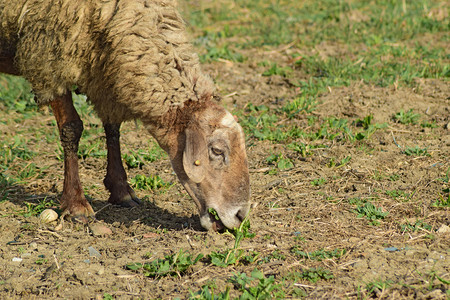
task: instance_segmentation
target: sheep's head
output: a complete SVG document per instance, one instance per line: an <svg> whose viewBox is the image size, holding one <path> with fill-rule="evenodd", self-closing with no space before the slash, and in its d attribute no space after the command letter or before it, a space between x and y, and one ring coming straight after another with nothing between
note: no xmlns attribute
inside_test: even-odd
<svg viewBox="0 0 450 300"><path fill-rule="evenodd" d="M224 227L232 229L238 227L249 211L250 186L244 135L242 128L231 114L223 108L215 104L211 104L198 111L194 110L188 118L187 124L178 137L179 142L177 154L172 159L172 164L182 184L196 203L200 212L200 219L202 226L206 229L220 230ZM214 209L217 213L219 220L211 213Z"/></svg>

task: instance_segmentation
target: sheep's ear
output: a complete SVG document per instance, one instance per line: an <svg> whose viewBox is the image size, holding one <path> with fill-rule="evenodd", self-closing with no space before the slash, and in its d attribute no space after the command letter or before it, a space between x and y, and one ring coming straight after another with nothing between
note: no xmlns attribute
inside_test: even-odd
<svg viewBox="0 0 450 300"><path fill-rule="evenodd" d="M186 138L186 142L184 151L183 156L183 166L186 173L190 179L196 183L200 183L205 176L205 168L208 161L208 151L206 142L206 138L203 130L197 126L189 126L185 131Z"/></svg>

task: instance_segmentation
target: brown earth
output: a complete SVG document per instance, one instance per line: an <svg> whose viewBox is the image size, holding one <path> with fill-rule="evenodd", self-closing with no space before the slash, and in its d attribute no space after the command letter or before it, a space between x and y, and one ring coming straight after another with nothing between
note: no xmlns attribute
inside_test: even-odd
<svg viewBox="0 0 450 300"><path fill-rule="evenodd" d="M235 272L250 272L256 267L279 280L288 273L318 267L330 270L335 278L314 283L306 280L283 282L283 290L292 296L293 288L301 289L308 298L362 298L369 296L377 298L444 299L448 296L449 285L438 280L433 274L448 282L450 278L450 219L448 207L437 208L432 205L449 185L442 181L449 169L450 129L449 82L439 80L417 80L415 87L379 87L356 83L348 87L332 88L318 97L319 105L312 114L322 118L332 116L354 120L372 114L376 123L388 122L389 126L376 132L369 140L352 143L327 142L329 147L313 149L313 155L303 158L293 151L274 143L249 139L248 150L251 173L252 194L251 231L257 235L240 243L243 250L260 252L260 258L277 251L286 259L276 259L259 264L239 265L222 268L211 265L207 259L200 260L186 275L152 279L124 267L129 262L144 262L183 250L195 254L206 254L233 246L233 236L202 231L194 204L178 183L164 193L137 190L138 196L147 199L141 207L128 209L109 206L106 201L108 196L102 182L105 171L105 159L90 157L80 160L81 180L97 214L98 222L113 230L110 236L94 236L88 227L66 221L62 230L56 231L55 224L42 225L36 216L25 217L17 213L24 210L27 202L33 203L46 197L56 201L62 190L63 168L55 153L58 144L42 140L27 147L42 153L31 160L41 169L43 176L8 188L8 201L0 202L0 299L34 298L101 298L107 293L117 298L167 299L177 297L183 298L214 280L218 291L224 291L229 285L232 297L239 294L227 280ZM204 65L205 70L214 77L224 98L224 105L231 109L242 108L249 102L273 107L294 98L298 92L286 79L276 76L264 77L260 75L265 69L256 63L270 55L272 60L282 63L288 60L289 49L258 54L248 53L245 63L217 62ZM367 219L357 217L350 199L369 199L390 214L377 225L370 225ZM129 122L123 127L122 142L124 152L149 146L151 139L141 127ZM177 182L167 159L136 169L128 169L129 176L157 174L167 182ZM320 261L299 258L290 251L294 245L306 251L346 249L344 257ZM414 109L424 120L436 122L437 128L423 128L418 125L404 125L393 122L392 115L401 110ZM280 153L294 161L294 168L272 174L266 158L273 153ZM27 120L22 126L37 129L49 127L53 116L45 108L41 113ZM389 290L376 289L369 295L365 289L367 283L392 280ZM402 230L400 226L420 219L430 225L432 229ZM406 156L401 150L416 146L428 149L429 156ZM328 166L331 159L340 160L351 155L351 162L339 168ZM1 130L7 135L14 135L19 129L3 124ZM384 192L395 190L411 196L393 198ZM311 180L326 178L324 185L313 186ZM100 257L90 256L89 246L100 252ZM306 114L296 121L306 127ZM24 131L23 135L33 135L33 131ZM88 120L92 124L99 124L98 120ZM42 264L35 263L40 259L45 259ZM394 246L397 251L387 251Z"/></svg>

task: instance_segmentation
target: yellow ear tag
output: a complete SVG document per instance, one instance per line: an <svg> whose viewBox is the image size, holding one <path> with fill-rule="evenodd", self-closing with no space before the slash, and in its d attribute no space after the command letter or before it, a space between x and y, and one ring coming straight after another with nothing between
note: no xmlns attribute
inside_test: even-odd
<svg viewBox="0 0 450 300"><path fill-rule="evenodd" d="M195 160L194 165L199 166L201 164L200 160Z"/></svg>

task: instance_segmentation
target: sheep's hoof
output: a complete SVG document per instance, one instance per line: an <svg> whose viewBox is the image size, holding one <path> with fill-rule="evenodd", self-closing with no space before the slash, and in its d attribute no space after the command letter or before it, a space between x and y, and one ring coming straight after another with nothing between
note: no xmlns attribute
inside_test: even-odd
<svg viewBox="0 0 450 300"><path fill-rule="evenodd" d="M62 214L61 217L69 216L73 222L77 222L85 224L89 223L89 221L95 218L95 214L90 204L86 202L86 204L84 205L80 205L69 207L64 209Z"/></svg>
<svg viewBox="0 0 450 300"><path fill-rule="evenodd" d="M118 205L124 207L135 207L140 205L141 204L141 200L135 195L134 191L130 188L127 194L126 194L122 197L116 197L112 195L110 197L108 201L114 205Z"/></svg>

